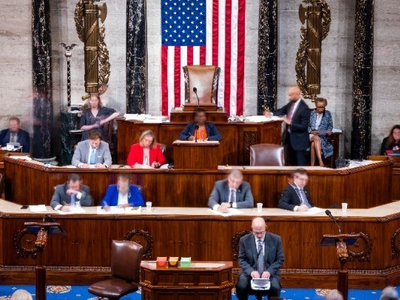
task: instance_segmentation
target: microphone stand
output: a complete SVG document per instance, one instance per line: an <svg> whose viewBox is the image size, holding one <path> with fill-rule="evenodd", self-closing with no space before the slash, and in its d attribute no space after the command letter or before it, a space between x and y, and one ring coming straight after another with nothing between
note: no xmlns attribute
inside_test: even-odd
<svg viewBox="0 0 400 300"><path fill-rule="evenodd" d="M195 135L195 141L197 144L197 132L199 128L199 127L197 124L195 127L194 137Z"/></svg>
<svg viewBox="0 0 400 300"><path fill-rule="evenodd" d="M195 94L197 98L197 103L199 108L199 98L197 92L197 88L195 87L193 87L193 91Z"/></svg>
<svg viewBox="0 0 400 300"><path fill-rule="evenodd" d="M333 216L330 211L331 210L326 210L325 212L327 216L328 216L334 221L338 228L339 234L341 234L341 229L337 221Z"/></svg>

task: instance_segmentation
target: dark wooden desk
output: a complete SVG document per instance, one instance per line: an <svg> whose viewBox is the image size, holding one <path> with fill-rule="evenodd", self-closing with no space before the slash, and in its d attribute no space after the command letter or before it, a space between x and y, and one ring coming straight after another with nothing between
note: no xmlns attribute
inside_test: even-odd
<svg viewBox="0 0 400 300"><path fill-rule="evenodd" d="M393 165L393 169L391 185L391 199L396 200L400 199L400 183L399 185L400 179L400 157L398 156L383 156L379 155L377 156L370 156L367 158L373 160L378 161L384 159L389 159L393 160L394 164Z"/></svg>
<svg viewBox="0 0 400 300"><path fill-rule="evenodd" d="M170 121L173 122L183 122L187 123L193 121L195 116L195 111L177 111L173 108L170 113ZM228 118L227 113L224 111L206 111L207 119L208 121L213 122L227 122Z"/></svg>
<svg viewBox="0 0 400 300"><path fill-rule="evenodd" d="M215 141L205 142L196 142L182 141L176 140L178 141L173 142L174 151L174 168L178 169L209 170L216 170L218 166L218 162L219 142Z"/></svg>
<svg viewBox="0 0 400 300"><path fill-rule="evenodd" d="M111 241L115 239L123 239L128 233L142 231L144 235L135 234L133 240L147 246L144 236L152 237L151 259L161 256L190 256L193 261L233 261L234 277L238 275L239 267L233 245L237 247L238 237L246 230L250 230L251 221L254 216L261 215L267 220L268 230L281 236L285 255L285 261L281 270L283 287L311 287L332 288L336 286L338 264L335 247L317 247L323 234L337 234L337 227L323 212L313 215L309 215L276 209L263 209L259 215L256 208L243 210L241 215L224 217L210 212L205 208L163 208L155 207L149 214L145 210L140 214L122 214L96 215L96 208L87 208L85 214L60 215L50 209L47 213L33 213L20 209L20 205L0 200L0 281L4 284L25 284L34 282L34 267L37 261L29 257L17 257L14 241L18 232L24 228L24 222L41 221L44 215L50 215L66 230L67 236L55 236L50 239L43 255L43 263L47 269L47 284L89 284L110 275ZM400 255L399 234L400 222L400 201L371 209L349 209L346 215L342 214L340 209L331 209L333 216L337 218L344 233L361 232L363 236L356 245L350 247L353 260L348 264L350 288L369 288L381 289L386 286L400 284ZM32 241L25 246L32 245Z"/></svg>
<svg viewBox="0 0 400 300"><path fill-rule="evenodd" d="M231 299L231 290L233 286L232 271L232 261L222 262L192 262L192 266L183 268L179 267L171 268L157 268L155 261L143 261L141 264L141 280L140 284L142 288L142 299L162 300L166 300L187 299Z"/></svg>
<svg viewBox="0 0 400 300"><path fill-rule="evenodd" d="M263 143L281 144L281 125L282 121L272 121L263 123L230 123L226 122L220 123L215 123L223 138L220 144L219 151L218 164L223 165L249 165L250 159L250 146L254 144ZM179 134L185 127L188 123L164 123L158 124L121 120L117 120L118 124L118 164L125 164L131 145L138 142L141 133L145 130L150 129L154 131L157 142L167 145L166 157L169 162L173 160L173 150L172 143L178 138Z"/></svg>
<svg viewBox="0 0 400 300"><path fill-rule="evenodd" d="M225 178L231 169L219 170L141 170L113 167L109 169L84 169L61 167L46 167L37 162L27 162L5 157L5 191L6 199L22 204L38 204L49 203L54 191L54 186L65 183L70 173L77 173L82 177L84 184L89 184L95 205L99 205L109 184L116 183L117 173L128 173L132 175L132 183L141 185L146 200L153 202L153 206L205 207L215 182ZM340 206L343 201L349 203L349 208L367 208L391 202L392 160L383 156L383 160L369 165L352 168L334 169L315 167L305 167L308 171L310 195L315 205L327 208L336 205ZM255 202L262 202L265 207L275 207L283 190L288 183L288 176L297 168L293 167L238 167L244 175L244 180L250 183Z"/></svg>

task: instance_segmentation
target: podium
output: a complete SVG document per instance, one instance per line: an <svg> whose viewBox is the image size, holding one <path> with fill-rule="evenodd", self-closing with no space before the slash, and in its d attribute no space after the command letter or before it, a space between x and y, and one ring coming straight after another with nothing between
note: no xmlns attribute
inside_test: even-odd
<svg viewBox="0 0 400 300"><path fill-rule="evenodd" d="M321 246L336 246L337 252L337 256L339 260L340 265L340 269L338 271L338 279L337 288L342 294L344 300L347 300L348 292L348 270L344 267L349 257L348 254L347 246L353 245L360 236L360 234L340 234L338 235L324 235L319 244Z"/></svg>
<svg viewBox="0 0 400 300"><path fill-rule="evenodd" d="M141 261L141 268L140 285L142 288L142 299L163 300L188 299L223 299L230 300L232 296L231 289L233 288L232 271L233 266L231 261L214 261L192 262L190 267L170 267L158 268L155 261Z"/></svg>
<svg viewBox="0 0 400 300"><path fill-rule="evenodd" d="M183 141L177 140L173 142L174 151L173 151L174 169L193 169L212 170L216 170L219 164L218 160L219 154L218 152L220 143L217 141Z"/></svg>
<svg viewBox="0 0 400 300"><path fill-rule="evenodd" d="M35 269L36 281L36 299L41 300L46 300L46 269L43 265L43 258L41 254L46 246L47 245L48 235L66 235L66 233L60 225L59 223L53 222L42 223L38 222L25 222L24 224L26 228L20 232L15 240L17 251L17 256L26 256L30 255L34 258L38 259ZM30 249L25 248L22 244L22 237L27 234L32 234L36 235L35 247Z"/></svg>

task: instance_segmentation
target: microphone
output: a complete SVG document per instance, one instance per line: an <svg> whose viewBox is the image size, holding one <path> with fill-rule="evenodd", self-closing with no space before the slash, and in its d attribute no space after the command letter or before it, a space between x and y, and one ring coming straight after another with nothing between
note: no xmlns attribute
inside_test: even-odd
<svg viewBox="0 0 400 300"><path fill-rule="evenodd" d="M341 229L337 221L333 216L330 211L331 210L326 210L325 212L327 216L329 216L335 223L338 227L339 234L341 234Z"/></svg>
<svg viewBox="0 0 400 300"><path fill-rule="evenodd" d="M195 138L195 142L197 142L197 131L199 128L198 124L197 126L196 124L194 134Z"/></svg>
<svg viewBox="0 0 400 300"><path fill-rule="evenodd" d="M46 218L50 220L51 222L55 223L56 221L50 216L52 215L45 215L44 219L43 217L43 221L44 223Z"/></svg>
<svg viewBox="0 0 400 300"><path fill-rule="evenodd" d="M197 92L197 88L195 87L193 87L193 91L195 94L197 98L197 103L199 108L199 98Z"/></svg>

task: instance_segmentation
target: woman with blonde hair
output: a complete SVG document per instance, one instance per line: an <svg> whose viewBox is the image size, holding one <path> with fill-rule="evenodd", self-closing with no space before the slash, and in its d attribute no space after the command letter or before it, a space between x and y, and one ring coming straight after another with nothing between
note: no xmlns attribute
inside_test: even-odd
<svg viewBox="0 0 400 300"><path fill-rule="evenodd" d="M147 168L145 167L157 168L166 163L166 160L161 150L160 145L156 142L155 133L151 130L145 130L141 135L139 139L139 143L133 144L130 149L127 160L127 164L133 168Z"/></svg>

